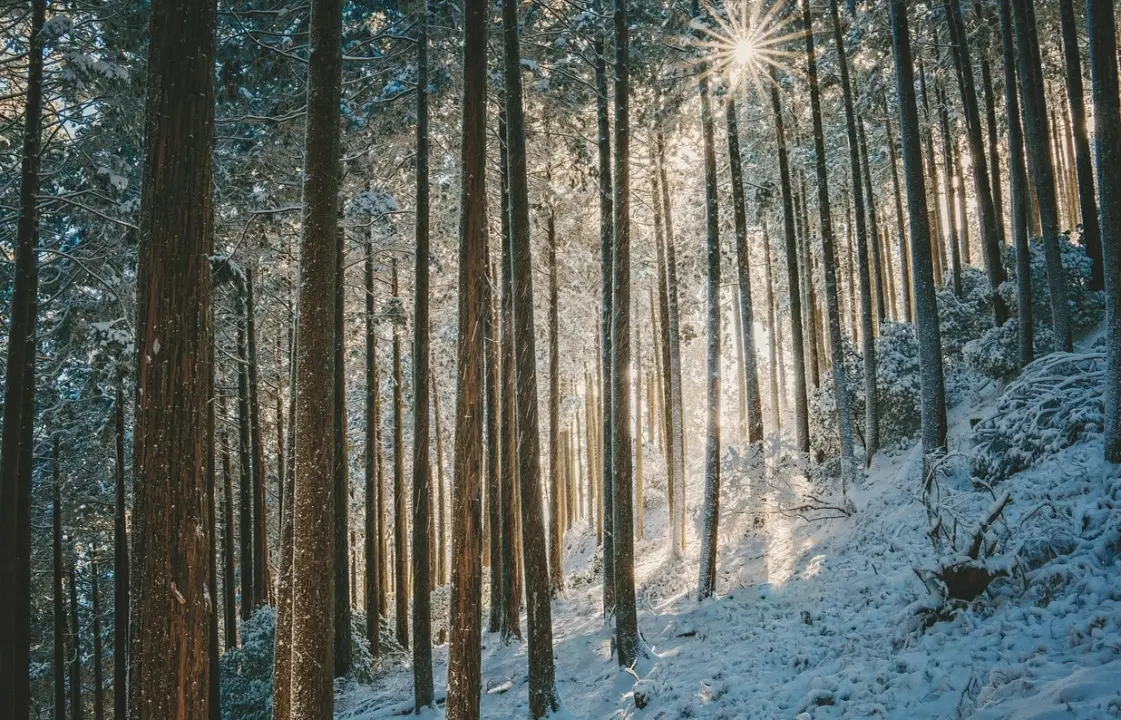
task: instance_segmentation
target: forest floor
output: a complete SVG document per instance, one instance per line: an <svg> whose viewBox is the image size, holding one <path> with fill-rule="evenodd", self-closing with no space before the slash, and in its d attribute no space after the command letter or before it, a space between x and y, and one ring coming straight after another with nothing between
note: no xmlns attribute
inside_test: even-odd
<svg viewBox="0 0 1121 720"><path fill-rule="evenodd" d="M913 568L935 560L921 491L918 444L878 455L863 482L850 493L858 511L850 517L811 522L780 509L798 500L806 480L779 469L745 471L727 460L716 598L697 604L696 593L702 467L693 467L689 489L688 543L684 558L674 560L667 546L664 478L651 477L646 504L646 538L635 546L640 627L650 656L630 671L620 671L611 653L611 630L601 615L601 580L594 563L595 534L581 521L566 536L566 592L552 604L557 683L567 713L574 718L646 717L651 718L1121 718L1121 479L1101 461L1101 435L1094 435L1005 480L1000 487L1013 497L1000 523L1007 551L1023 560L1011 579L996 581L980 599L924 629L917 613L928 594ZM482 717L527 717L527 674L524 642L504 645L496 635L484 635ZM368 720L399 715L412 709L411 667L400 665L380 672L373 685L342 688L337 701L337 718ZM1000 390L990 385L950 410L950 454L963 457L971 450L971 421L994 414ZM961 516L992 501L966 483L957 506ZM437 698L443 698L447 647L436 648Z"/></svg>

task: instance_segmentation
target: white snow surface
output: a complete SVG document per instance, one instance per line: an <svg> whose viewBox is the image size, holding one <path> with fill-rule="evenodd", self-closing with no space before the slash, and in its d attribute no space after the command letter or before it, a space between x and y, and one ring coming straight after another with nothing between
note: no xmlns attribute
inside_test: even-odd
<svg viewBox="0 0 1121 720"><path fill-rule="evenodd" d="M647 445L646 538L635 545L640 629L652 656L630 672L621 671L611 653L611 630L602 617L594 532L581 520L566 534L566 591L552 606L557 680L566 718L1033 718L1121 718L1121 485L1117 468L1101 463L1101 437L1096 435L1006 479L991 492L965 481L955 497L957 511L974 519L993 503L993 495L1008 491L1013 501L993 530L1002 553L1018 555L1020 566L1011 579L998 579L979 600L925 629L914 612L930 601L913 568L937 560L928 536L916 445L878 458L852 494L858 511L852 517L811 523L779 511L807 482L799 477L759 479L762 470L724 474L716 598L696 603L699 508L703 494L703 456L694 452L688 489L688 543L684 559L673 561L666 535L665 479L659 449ZM482 717L519 718L528 716L525 642L508 645L484 631ZM378 672L372 685L340 688L335 717L362 720L399 716L412 710L411 666L398 666ZM950 451L968 454L970 420L992 413L997 392L992 386L950 412ZM447 645L435 648L436 697L444 698ZM443 717L440 707L423 716Z"/></svg>

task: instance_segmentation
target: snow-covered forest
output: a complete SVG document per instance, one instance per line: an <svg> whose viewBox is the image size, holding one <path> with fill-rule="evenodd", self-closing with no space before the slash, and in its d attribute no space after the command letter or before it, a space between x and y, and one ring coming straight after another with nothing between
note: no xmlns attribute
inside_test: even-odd
<svg viewBox="0 0 1121 720"><path fill-rule="evenodd" d="M1121 718L1121 107L1114 0L229 0L5 0L0 14L0 720L371 720L415 714L431 718Z"/></svg>

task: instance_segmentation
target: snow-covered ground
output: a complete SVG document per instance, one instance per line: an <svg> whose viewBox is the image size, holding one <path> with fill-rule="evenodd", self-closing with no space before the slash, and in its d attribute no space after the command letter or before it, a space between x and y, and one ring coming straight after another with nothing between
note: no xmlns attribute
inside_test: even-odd
<svg viewBox="0 0 1121 720"><path fill-rule="evenodd" d="M783 469L742 471L748 463L729 461L725 484L716 598L699 604L695 598L702 467L690 468L688 540L685 558L674 562L667 548L664 478L651 478L646 514L647 539L636 544L639 619L651 657L629 672L621 672L610 652L610 630L601 617L601 583L593 568L594 536L582 522L567 533L567 591L552 606L558 687L567 711L574 718L646 717L651 718L1121 718L1121 486L1116 469L1101 464L1101 435L1095 435L1002 482L1013 501L992 531L998 555L1020 559L1011 578L998 580L981 599L924 629L916 610L927 606L927 591L913 568L935 563L915 446L877 457L866 479L850 493L858 510L852 517L812 522L779 510L804 492L806 480ZM991 387L951 411L949 470L940 482L948 517L966 524L992 502L991 492L971 484L964 470L970 447L971 421L994 414L998 393ZM490 719L527 716L525 644L504 645L495 635L484 635L482 716ZM399 665L379 673L372 685L348 687L338 694L337 718L364 720L400 715L412 708L411 668ZM443 698L447 646L436 648L437 697Z"/></svg>

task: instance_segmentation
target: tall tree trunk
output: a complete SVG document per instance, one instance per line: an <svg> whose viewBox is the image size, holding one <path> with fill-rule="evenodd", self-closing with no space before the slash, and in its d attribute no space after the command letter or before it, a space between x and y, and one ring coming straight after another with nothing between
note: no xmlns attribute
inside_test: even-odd
<svg viewBox="0 0 1121 720"><path fill-rule="evenodd" d="M284 356L282 346L281 335L278 331L276 346L277 380L277 390L274 397L275 403L276 430L277 466L277 535L281 535L282 529L285 501L290 501L285 492L286 448L286 433L284 417L284 405L282 393L283 374L278 366ZM272 581L270 568L270 581Z"/></svg>
<svg viewBox="0 0 1121 720"><path fill-rule="evenodd" d="M68 571L67 583L69 591L69 613L70 627L68 644L70 653L68 657L71 720L82 720L83 716L81 670L80 620L78 615L77 582L77 575L74 561L72 558Z"/></svg>
<svg viewBox="0 0 1121 720"><path fill-rule="evenodd" d="M114 693L114 720L125 720L127 713L128 694L127 689L129 618L129 556L126 518L127 510L124 441L124 418L122 382L119 378L115 389L114 412L115 463L114 561L114 626L113 633L114 673L113 685Z"/></svg>
<svg viewBox="0 0 1121 720"><path fill-rule="evenodd" d="M154 720L172 717L210 717L210 622L208 576L209 534L197 530L206 526L209 459L207 416L213 384L210 259L213 249L212 176L216 3L158 0L153 3L149 29L148 85L166 90L147 94L143 181L141 200L137 286L138 327L136 412L134 422L134 484L131 628L128 684L131 719Z"/></svg>
<svg viewBox="0 0 1121 720"><path fill-rule="evenodd" d="M777 86L772 83L770 94L775 123L776 143L778 152L787 272L787 286L789 297L791 344L794 375L794 414L796 447L801 452L809 452L808 402L803 327L803 286L799 277L799 253L789 161L782 110Z"/></svg>
<svg viewBox="0 0 1121 720"><path fill-rule="evenodd" d="M486 491L487 513L486 523L489 528L489 537L483 538L489 543L490 559L490 577L489 590L490 602L487 632L498 633L501 628L501 602L503 565L502 550L502 523L501 518L504 499L501 488L499 427L500 423L499 382L499 358L500 330L496 315L495 289L498 278L493 264L488 259L489 269L487 281L483 285L485 312L482 319L485 349L486 438ZM453 507L456 492L453 485ZM453 513L453 531L456 517ZM486 32L484 28L482 35L484 39ZM472 62L479 62L472 56ZM472 6L473 11L480 11Z"/></svg>
<svg viewBox="0 0 1121 720"><path fill-rule="evenodd" d="M480 629L481 603L482 505L484 409L491 408L485 419L491 434L488 453L493 462L494 394L494 371L486 367L485 355L495 356L488 346L491 313L488 269L489 257L486 209L486 127L487 3L482 0L464 0L463 94L461 132L461 177L459 267L459 310L456 419L452 503L452 559L449 622L451 631L448 666L446 716L450 720L478 720L481 691ZM492 512L491 530L497 530ZM493 478L493 464L486 467Z"/></svg>
<svg viewBox="0 0 1121 720"><path fill-rule="evenodd" d="M94 708L94 720L104 720L103 654L102 630L98 571L95 556L91 550L90 555L90 574L92 615L91 619L93 640ZM211 630L216 633L216 622Z"/></svg>
<svg viewBox="0 0 1121 720"><path fill-rule="evenodd" d="M1068 304L1065 274L1062 265L1059 244L1059 222L1055 188L1054 167L1049 153L1050 135L1043 89L1041 64L1036 43L1036 31L1034 13L1034 0L1025 0L1013 3L1013 24L1019 50L1017 54L1020 92L1023 116L1025 143L1035 187L1045 254L1056 350L1069 352L1072 348L1072 331Z"/></svg>
<svg viewBox="0 0 1121 720"><path fill-rule="evenodd" d="M668 342L669 354L671 409L670 414L674 485L673 517L670 524L673 536L672 547L674 556L680 558L685 550L685 489L686 481L684 469L685 438L684 431L683 393L679 319L678 285L675 252L675 239L665 157L664 137L659 130L656 139L658 166L665 226L667 289Z"/></svg>
<svg viewBox="0 0 1121 720"><path fill-rule="evenodd" d="M350 674L351 662L351 650L350 591L351 587L349 529L349 467L348 458L345 359L346 349L345 308L345 230L341 226L336 230L335 241L333 331L334 366L333 371L333 455L332 476L334 499L333 516L334 572L334 660L333 671L334 677L342 678Z"/></svg>
<svg viewBox="0 0 1121 720"><path fill-rule="evenodd" d="M707 375L705 382L707 401L705 484L698 591L698 601L714 595L720 499L720 431L721 409L720 334L721 328L720 307L721 256L714 131L708 76L703 67L699 83L705 178L706 253L707 283L706 323ZM693 0L692 17L700 16L698 2Z"/></svg>
<svg viewBox="0 0 1121 720"><path fill-rule="evenodd" d="M241 592L240 617L243 622L249 619L255 606L253 547L254 538L253 507L254 494L248 368L248 358L245 305L241 288L238 289L235 313L237 317L237 362L239 489L238 507L239 575Z"/></svg>
<svg viewBox="0 0 1121 720"><path fill-rule="evenodd" d="M245 268L245 306L247 349L247 368L249 411L249 423L252 463L252 511L253 515L252 540L253 607L268 604L269 600L267 512L264 454L261 426L255 314L255 298L252 268Z"/></svg>
<svg viewBox="0 0 1121 720"><path fill-rule="evenodd" d="M917 107L914 89L914 74L907 14L907 3L902 0L891 0L892 41L895 64L896 88L899 104L901 140L909 210L913 286L915 291L916 331L919 345L921 402L920 408L924 459L945 447L946 416L941 343L938 320L931 252L930 226L926 203L926 190Z"/></svg>
<svg viewBox="0 0 1121 720"><path fill-rule="evenodd" d="M956 194L953 180L954 174L954 138L951 132L946 95L940 83L936 81L935 89L939 110L938 109L943 148L943 172L942 177L945 200L947 241L950 253L952 286L954 294L960 297L963 291L962 284L962 263L960 251L960 240L955 210L956 204Z"/></svg>
<svg viewBox="0 0 1121 720"><path fill-rule="evenodd" d="M747 244L746 202L744 192L736 106L733 98L729 95L724 98L732 188L732 199L735 228L738 290L738 306L742 315L740 329L735 339L737 350L743 353L743 375L747 412L747 437L750 442L760 442L763 438L763 425L758 374L758 364L754 338L754 315L751 296L750 261ZM773 324L767 332L773 332Z"/></svg>
<svg viewBox="0 0 1121 720"><path fill-rule="evenodd" d="M437 487L436 498L436 509L434 513L433 524L436 529L437 540L435 550L437 558L436 567L437 576L434 581L434 586L441 586L447 584L446 551L445 485L444 466L444 451L438 383L435 376L431 376L433 405L434 427L437 463L436 468Z"/></svg>
<svg viewBox="0 0 1121 720"><path fill-rule="evenodd" d="M559 594L564 588L563 556L564 514L562 499L560 457L559 396L558 290L555 225L554 212L550 207L546 225L547 246L548 290L548 337L549 359L548 373L549 397L548 413L549 429L550 512L549 555L550 589L555 594Z"/></svg>
<svg viewBox="0 0 1121 720"><path fill-rule="evenodd" d="M290 720L292 665L292 619L294 517L295 499L295 469L293 456L291 465L286 473L286 485L285 494L289 499L288 506L281 516L280 545L280 573L277 595L276 628L274 647L274 687L273 720ZM289 377L293 400L295 399L298 379L296 356L299 341L298 332L294 326L299 323L295 313L292 320L293 326L289 336L292 353L290 360ZM231 508L228 454L224 451L223 457L227 498L227 509ZM295 412L290 412L289 439L288 445L290 453L295 453ZM229 577L232 578L233 555L232 546L227 555ZM232 538L232 513L227 518L228 537ZM231 602L233 585L231 580L230 586ZM296 407L290 403L290 411Z"/></svg>
<svg viewBox="0 0 1121 720"><path fill-rule="evenodd" d="M416 210L414 286L413 290L414 330L412 365L413 433L412 482L412 578L413 596L412 613L414 696L417 710L434 705L432 662L431 611L431 548L429 529L432 523L431 469L429 451L430 436L429 417L430 410L429 285L429 153L427 92L428 80L428 8L426 0L419 18L417 49Z"/></svg>
<svg viewBox="0 0 1121 720"><path fill-rule="evenodd" d="M897 154L895 141L893 136L890 115L885 97L883 106L892 178L893 194L896 222L896 236L900 267L900 293L902 301L903 320L916 324L915 315L913 309L913 295L911 283L911 265L907 245L907 239L899 179Z"/></svg>
<svg viewBox="0 0 1121 720"><path fill-rule="evenodd" d="M933 269L936 288L945 283L946 259L943 255L946 236L941 209L941 202L937 196L939 184L937 162L934 149L933 137L934 131L934 118L930 105L923 59L921 51L916 58L918 65L918 79L925 119L922 137L925 148L927 178L926 183L935 196L929 210L928 226L936 234L932 237L931 246Z"/></svg>
<svg viewBox="0 0 1121 720"><path fill-rule="evenodd" d="M514 349L512 311L513 295L512 268L512 254L509 201L509 170L505 110L500 108L499 123L501 178L501 282L502 294L500 299L502 331L501 396L501 436L500 479L502 503L502 577L502 613L501 632L504 640L521 637L520 624L521 592L519 553L520 554L517 491Z"/></svg>
<svg viewBox="0 0 1121 720"><path fill-rule="evenodd" d="M32 428L34 421L37 303L38 194L43 104L42 87L44 42L45 0L31 0L28 69L20 175L19 210L15 239L16 253L11 299L5 375L2 434L0 438L0 548L0 585L6 589L0 595L0 707L10 708L12 720L26 720L30 717L31 579L31 546Z"/></svg>
<svg viewBox="0 0 1121 720"><path fill-rule="evenodd" d="M855 481L857 469L853 447L853 431L847 384L843 363L843 348L835 260L833 231L828 186L828 172L822 119L816 55L809 0L802 0L802 7L815 148L822 254L824 266L826 301L834 383L838 418L839 435L841 440L842 486L847 501L847 486Z"/></svg>
<svg viewBox="0 0 1121 720"><path fill-rule="evenodd" d="M230 460L228 435L225 427L228 422L224 395L218 395L218 413L222 423L222 429L218 436L218 442L220 446L220 458L223 480L223 618L225 647L227 651L237 646L238 642L236 604L234 520L231 461Z"/></svg>
<svg viewBox="0 0 1121 720"><path fill-rule="evenodd" d="M209 631L208 635L209 657L209 720L221 720L220 663L221 652L219 641L219 608L214 595L218 586L218 559L216 507L217 501L217 485L215 448L216 434L216 416L214 400L215 391L214 382L215 371L212 366L209 393L210 400L207 405L206 432L206 468L207 485L206 489L208 550L207 559L207 588L209 592ZM214 336L212 331L209 341L213 349ZM213 328L213 315L209 321ZM90 582L96 583L96 575Z"/></svg>
<svg viewBox="0 0 1121 720"><path fill-rule="evenodd" d="M532 262L530 236L527 161L517 7L514 3L505 3L502 12L509 176L510 230L509 242L512 248L513 320L517 422L517 454L523 539L522 545L527 613L530 715L537 719L560 708L556 689L549 585L542 511L539 425L537 401L536 358L534 330Z"/></svg>
<svg viewBox="0 0 1121 720"><path fill-rule="evenodd" d="M404 649L409 647L408 601L409 597L408 554L407 539L408 526L407 507L404 483L404 450L402 410L403 406L403 386L400 331L394 324L392 353L393 367L393 394L394 466L393 470L394 500L394 557L395 637ZM391 293L394 298L399 298L399 289L396 257L391 262Z"/></svg>
<svg viewBox="0 0 1121 720"><path fill-rule="evenodd" d="M1088 138L1083 83L1073 0L1059 0L1064 59L1066 68L1066 84L1072 130L1074 160L1077 176L1078 198L1082 228L1081 240L1092 262L1089 289L1098 291L1104 287L1102 243L1099 225L1098 209L1094 194L1095 185Z"/></svg>
<svg viewBox="0 0 1121 720"><path fill-rule="evenodd" d="M988 278L994 323L998 326L1004 323L1008 315L1007 309L999 293L999 286L1005 279L1000 250L1002 239L999 216L994 201L987 162L969 44L960 0L943 0L950 31L951 45L955 62L966 123L974 190L981 231L981 244L986 273ZM963 227L966 223L963 198L961 211Z"/></svg>
<svg viewBox="0 0 1121 720"><path fill-rule="evenodd" d="M1121 131L1121 104L1119 100L1114 4L1108 0L1086 0L1086 15L1095 129L1095 158L1098 170L1097 184L1101 239L1106 254L1104 266L1107 309L1107 356L1105 386L1105 429L1104 448L1107 461L1115 463L1121 460Z"/></svg>
<svg viewBox="0 0 1121 720"><path fill-rule="evenodd" d="M995 97L990 60L990 33L994 31L991 15L982 8L981 0L973 0L973 9L981 26L988 29L981 34L980 56L981 60L982 90L985 107L989 166L991 185L991 196L999 242L1002 246L1005 241L1005 232L1002 214L1004 208L1002 194L998 130L995 105Z"/></svg>
<svg viewBox="0 0 1121 720"><path fill-rule="evenodd" d="M57 439L52 439L52 571L53 649L54 720L65 720L66 696L66 645L67 635L63 588L61 506L57 451Z"/></svg>
<svg viewBox="0 0 1121 720"><path fill-rule="evenodd" d="M612 349L614 211L613 207L611 165L611 132L609 120L609 98L604 31L600 25L593 44L596 66L598 179L600 203L601 290L602 294L601 325L600 388L610 387L610 373ZM613 506L614 495L611 486L614 471L611 393L600 393L602 434L600 439L601 455L600 486L602 490L600 508L602 515L603 607L605 617L613 612L615 601L614 553L612 548ZM600 0L593 0L593 13L602 13Z"/></svg>
<svg viewBox="0 0 1121 720"><path fill-rule="evenodd" d="M381 529L379 510L381 486L378 470L381 450L378 437L378 428L380 424L380 382L377 359L377 343L375 318L374 249L373 232L367 240L364 264L365 312L365 418L364 469L365 490L364 547L367 639L372 657L376 659L380 656L380 617L384 611L380 589L380 575L379 540Z"/></svg>
<svg viewBox="0 0 1121 720"><path fill-rule="evenodd" d="M769 398L769 409L772 431L777 437L781 432L781 415L778 370L779 366L777 333L778 327L775 310L776 306L774 294L769 232L766 219L760 211L758 221L761 226L763 235L761 244L764 252L763 264L764 290L768 344L767 352L770 366L768 374Z"/></svg>
<svg viewBox="0 0 1121 720"><path fill-rule="evenodd" d="M883 268L883 260L881 256L879 222L869 163L866 136L863 117L857 116L856 121L861 169L861 175L863 183L864 211L866 218L869 255L871 262L870 272L874 295L874 329L885 320L887 312L885 274Z"/></svg>
<svg viewBox="0 0 1121 720"><path fill-rule="evenodd" d="M631 313L630 120L630 80L628 0L614 0L613 9L614 38L614 85L615 89L613 226L614 236L612 319L612 393L613 477L611 482L613 515L611 547L614 555L616 648L619 665L624 668L632 667L640 650L634 575L634 469L632 451L631 399L628 377L631 371Z"/></svg>
<svg viewBox="0 0 1121 720"><path fill-rule="evenodd" d="M338 195L340 171L341 3L337 0L311 0L310 15L302 222L300 258L299 322L297 344L295 474L298 479L293 498L292 622L291 645L301 651L291 653L291 716L303 720L328 720L333 715L335 559L336 541L333 524L322 520L335 517L336 502L345 505L348 498L338 495L335 480L335 439L323 430L335 423L335 338L338 271Z"/></svg>

